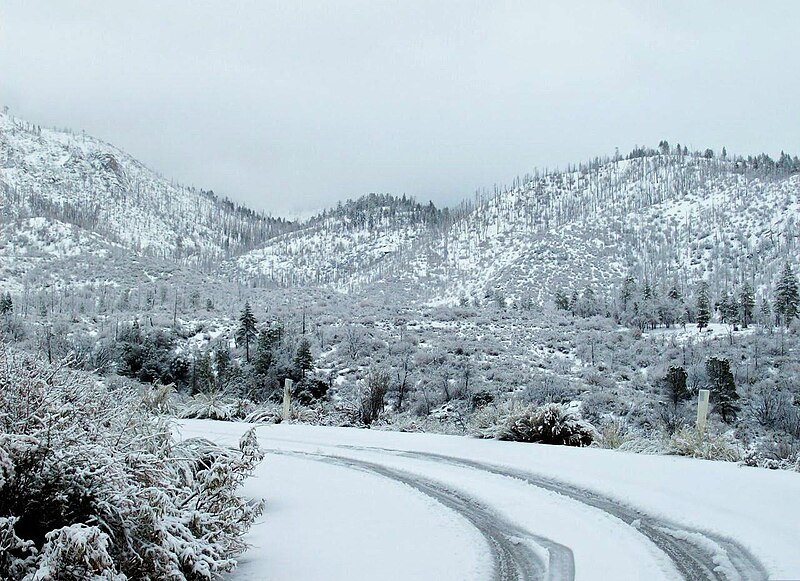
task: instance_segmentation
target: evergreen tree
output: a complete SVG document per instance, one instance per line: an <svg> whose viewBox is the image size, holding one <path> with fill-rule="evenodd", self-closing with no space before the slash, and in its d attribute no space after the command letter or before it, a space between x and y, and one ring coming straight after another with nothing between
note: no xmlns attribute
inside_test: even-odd
<svg viewBox="0 0 800 581"><path fill-rule="evenodd" d="M731 298L726 288L724 289L721 294L717 307L720 315L720 319L722 323L735 323L735 316L736 306L732 296Z"/></svg>
<svg viewBox="0 0 800 581"><path fill-rule="evenodd" d="M579 295L577 290L574 290L571 296L569 303L569 309L572 313L573 316L576 315L579 299Z"/></svg>
<svg viewBox="0 0 800 581"><path fill-rule="evenodd" d="M593 289L588 285L584 290L578 305L578 311L581 316L586 317L590 317L595 315L599 312L597 298Z"/></svg>
<svg viewBox="0 0 800 581"><path fill-rule="evenodd" d="M800 296L798 293L798 281L792 270L791 266L788 261L785 264L783 272L775 290L775 311L782 319L785 326L788 326L794 318L798 317L798 308L800 305Z"/></svg>
<svg viewBox="0 0 800 581"><path fill-rule="evenodd" d="M712 400L714 403L714 410L719 413L722 419L726 424L736 419L736 415L741 410L738 401L740 397L736 390L735 381L730 368L729 360L712 357L706 361L706 372L708 377Z"/></svg>
<svg viewBox="0 0 800 581"><path fill-rule="evenodd" d="M284 335L284 328L282 323L278 322L273 322L261 332L265 335L265 340L269 343L272 349L277 348L282 343Z"/></svg>
<svg viewBox="0 0 800 581"><path fill-rule="evenodd" d="M666 327L671 327L681 319L684 308L682 302L681 295L676 286L672 286L667 293L657 301L658 309L658 321Z"/></svg>
<svg viewBox="0 0 800 581"><path fill-rule="evenodd" d="M306 376L309 371L313 369L313 357L311 350L310 342L305 338L303 338L298 347L294 360L295 373L298 380L302 381Z"/></svg>
<svg viewBox="0 0 800 581"><path fill-rule="evenodd" d="M257 321L252 312L249 302L246 302L244 308L241 313L239 319L239 326L236 332L236 339L239 344L244 344L246 351L246 361L250 363L250 343L256 339L257 335Z"/></svg>
<svg viewBox="0 0 800 581"><path fill-rule="evenodd" d="M654 292L649 282L645 282L645 284L642 292L642 296L644 300L648 300L654 297Z"/></svg>
<svg viewBox="0 0 800 581"><path fill-rule="evenodd" d="M772 319L772 309L768 299L764 297L761 302L760 312L761 316L761 321L764 326L773 326Z"/></svg>
<svg viewBox="0 0 800 581"><path fill-rule="evenodd" d="M266 329L259 332L255 356L253 363L256 372L262 375L266 375L272 365L274 360L273 349L274 345L272 340Z"/></svg>
<svg viewBox="0 0 800 581"><path fill-rule="evenodd" d="M565 310L569 310L569 299L563 291L559 290L555 294L555 299L554 299L556 306L560 309Z"/></svg>
<svg viewBox="0 0 800 581"><path fill-rule="evenodd" d="M708 326L711 318L710 303L708 293L708 284L704 281L698 285L696 300L696 306L697 312L696 316L698 329L702 329Z"/></svg>
<svg viewBox="0 0 800 581"><path fill-rule="evenodd" d="M13 302L9 291L4 294L0 293L0 314L7 315L13 312Z"/></svg>
<svg viewBox="0 0 800 581"><path fill-rule="evenodd" d="M742 288L739 298L739 310L740 320L743 328L747 328L749 324L752 320L755 307L755 298L752 286L748 283L745 283Z"/></svg>
<svg viewBox="0 0 800 581"><path fill-rule="evenodd" d="M635 279L631 276L627 276L623 284L620 296L621 306L623 312L628 309L630 299L632 298L636 290L636 284Z"/></svg>
<svg viewBox="0 0 800 581"><path fill-rule="evenodd" d="M691 395L687 387L687 373L683 367L677 366L671 366L663 380L664 389L669 400L674 406L678 406L681 402L689 399Z"/></svg>
<svg viewBox="0 0 800 581"><path fill-rule="evenodd" d="M214 360L216 371L217 384L219 388L225 388L230 377L231 371L231 355L227 346L223 345L218 345L214 352Z"/></svg>
<svg viewBox="0 0 800 581"><path fill-rule="evenodd" d="M192 390L193 394L198 393L210 393L213 389L214 379L212 367L210 358L207 352L204 352L195 358L192 377Z"/></svg>

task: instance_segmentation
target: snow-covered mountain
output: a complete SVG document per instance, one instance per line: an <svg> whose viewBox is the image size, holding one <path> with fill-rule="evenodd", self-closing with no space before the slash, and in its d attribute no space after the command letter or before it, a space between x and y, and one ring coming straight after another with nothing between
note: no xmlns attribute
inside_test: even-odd
<svg viewBox="0 0 800 581"><path fill-rule="evenodd" d="M224 258L255 248L271 237L292 227L291 223L255 212L208 192L175 184L154 172L128 154L111 145L87 135L43 128L15 118L6 113L0 113L0 195L3 223L18 220L40 218L57 223L68 224L101 236L106 243L116 244L138 254L171 260L180 263L207 267Z"/></svg>
<svg viewBox="0 0 800 581"><path fill-rule="evenodd" d="M767 287L784 262L797 247L797 223L800 212L800 178L791 167L759 162L759 158L730 160L696 154L652 151L625 159L599 161L572 170L531 177L522 184L446 213L430 208L427 220L413 219L410 211L395 211L393 198L375 196L361 200L368 218L354 221L352 213L333 213L321 217L297 231L269 240L263 247L235 258L236 269L245 277L291 285L327 285L340 290L364 289L378 282L395 281L405 288L413 287L432 301L482 300L494 296L543 303L558 290L606 289L630 273L640 279L686 286L706 275L715 290L746 281Z"/></svg>
<svg viewBox="0 0 800 581"><path fill-rule="evenodd" d="M135 256L213 271L252 286L320 286L346 292L369 292L380 286L405 302L447 303L514 300L542 304L559 291L581 291L588 285L601 294L630 273L642 281L687 287L706 276L715 291L747 281L766 290L786 259L796 254L800 211L800 161L785 155L775 163L764 155L744 159L664 145L657 150L637 149L625 158L603 159L562 171L527 176L508 188L467 201L452 209L439 209L408 198L373 194L349 201L300 223L268 217L203 191L171 183L115 147L85 135L44 129L4 114L0 116L0 198L2 202L2 267L6 279L15 280L39 264L82 256L87 270L106 256Z"/></svg>

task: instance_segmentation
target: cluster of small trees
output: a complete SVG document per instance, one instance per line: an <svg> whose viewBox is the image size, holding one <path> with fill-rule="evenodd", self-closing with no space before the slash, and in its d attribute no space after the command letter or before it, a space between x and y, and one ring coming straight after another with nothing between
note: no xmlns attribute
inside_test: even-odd
<svg viewBox="0 0 800 581"><path fill-rule="evenodd" d="M762 296L759 302L751 284L746 282L731 292L723 288L717 301L712 301L707 281L698 282L691 301L684 297L676 284L668 285L666 292L658 292L659 285L652 285L648 280L640 287L633 276L628 276L623 282L612 301L597 296L592 288L588 286L581 294L574 290L570 296L560 290L554 295L554 303L558 308L569 311L574 315L586 317L598 315L612 316L620 323L643 330L652 329L662 326L669 328L676 324L696 323L699 329L707 327L716 312L720 322L747 328L751 323L758 322L768 326L775 325L788 326L800 313L800 291L797 278L790 263L786 262L783 269L774 286L773 299L770 303L768 296Z"/></svg>
<svg viewBox="0 0 800 581"><path fill-rule="evenodd" d="M239 316L239 324L235 333L237 344L245 347L245 359L248 364L244 383L249 385L248 395L256 401L261 401L280 396L279 389L287 379L292 379L295 384L295 398L303 404L325 397L329 387L323 380L313 377L314 361L310 341L302 328L300 340L295 341L289 336L284 325L275 320L259 329L257 320L248 301Z"/></svg>
<svg viewBox="0 0 800 581"><path fill-rule="evenodd" d="M735 380L728 360L720 357L709 357L705 363L706 383L696 387L709 389L714 412L718 414L724 423L729 424L736 420L737 416L741 409L739 402L740 396L737 390ZM673 433L688 422L690 415L683 403L692 401L697 395L696 391L687 385L688 375L685 368L679 365L672 365L660 381L664 399L661 403L660 417L668 433Z"/></svg>

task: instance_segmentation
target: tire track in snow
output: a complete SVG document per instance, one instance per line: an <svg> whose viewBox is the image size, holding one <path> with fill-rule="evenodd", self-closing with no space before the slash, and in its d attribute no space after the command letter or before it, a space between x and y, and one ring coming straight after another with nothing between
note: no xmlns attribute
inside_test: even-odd
<svg viewBox="0 0 800 581"><path fill-rule="evenodd" d="M280 450L268 450L269 453L301 457L338 466L366 471L407 485L435 500L463 517L475 527L487 541L492 554L494 570L492 581L574 581L574 559L571 549L540 536L525 531L484 508L476 501L430 480L414 476L379 464L342 456ZM547 564L530 545L530 541L547 550L549 557Z"/></svg>
<svg viewBox="0 0 800 581"><path fill-rule="evenodd" d="M768 579L768 575L762 564L743 547L731 539L682 527L668 521L651 516L639 510L622 505L610 498L561 481L526 472L489 464L433 453L405 451L371 447L339 445L334 447L358 451L373 452L377 451L414 459L448 463L523 481L533 486L559 494L612 515L638 530L668 556L686 581L759 581Z"/></svg>

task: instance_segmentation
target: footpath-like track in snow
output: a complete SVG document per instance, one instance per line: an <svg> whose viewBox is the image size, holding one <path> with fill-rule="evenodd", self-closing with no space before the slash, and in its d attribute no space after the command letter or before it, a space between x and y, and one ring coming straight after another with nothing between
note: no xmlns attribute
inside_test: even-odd
<svg viewBox="0 0 800 581"><path fill-rule="evenodd" d="M457 492L432 480L416 476L384 465L378 461L367 461L340 454L348 452L379 454L450 465L521 481L528 485L555 493L608 514L633 527L668 557L682 577L688 581L760 581L769 578L763 566L745 549L733 540L706 532L690 529L620 504L608 497L548 477L495 465L439 454L372 447L339 445L331 447L342 453L324 453L318 450L313 453L278 451L374 473L406 484L431 497L466 518L489 541L495 565L495 580L501 581L539 579L572 581L575 572L573 555L569 548L524 530L481 505L466 494L462 486ZM547 549L550 557L547 564L525 540Z"/></svg>

